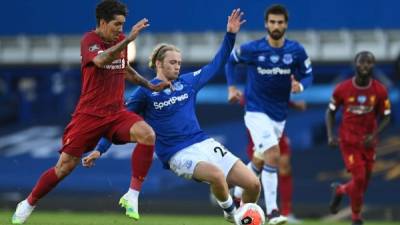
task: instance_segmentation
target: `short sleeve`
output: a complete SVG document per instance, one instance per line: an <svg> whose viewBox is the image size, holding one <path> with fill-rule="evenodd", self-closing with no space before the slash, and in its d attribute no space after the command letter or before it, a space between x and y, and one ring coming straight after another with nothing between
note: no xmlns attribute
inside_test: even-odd
<svg viewBox="0 0 400 225"><path fill-rule="evenodd" d="M384 115L389 115L391 112L391 105L386 88L381 85L380 86L378 94L379 95L378 100L378 110L379 114Z"/></svg>
<svg viewBox="0 0 400 225"><path fill-rule="evenodd" d="M100 53L104 51L101 47L101 40L100 40L89 34L84 36L81 41L81 61L83 66L85 66L90 63L91 63L94 58L95 57Z"/></svg>
<svg viewBox="0 0 400 225"><path fill-rule="evenodd" d="M332 95L329 105L329 109L333 111L337 110L338 106L339 108L343 103L343 94L342 96L343 90L343 86L342 84L338 84L335 88Z"/></svg>

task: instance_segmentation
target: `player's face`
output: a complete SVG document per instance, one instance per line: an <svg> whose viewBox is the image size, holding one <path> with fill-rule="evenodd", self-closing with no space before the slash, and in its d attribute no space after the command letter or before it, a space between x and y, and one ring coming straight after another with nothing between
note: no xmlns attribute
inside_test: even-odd
<svg viewBox="0 0 400 225"><path fill-rule="evenodd" d="M266 21L265 26L269 35L272 39L277 40L281 39L284 35L286 31L287 27L287 23L285 19L285 16L280 14L269 14L268 16L268 20Z"/></svg>
<svg viewBox="0 0 400 225"><path fill-rule="evenodd" d="M356 61L356 66L357 74L362 77L365 77L372 76L373 69L375 65L375 60L373 56L369 54L363 54L359 56Z"/></svg>
<svg viewBox="0 0 400 225"><path fill-rule="evenodd" d="M105 20L101 20L100 23L100 27L102 28L104 37L107 41L113 41L117 40L119 36L122 32L123 30L123 26L125 22L125 16L121 15L115 15L113 20L109 21L108 24Z"/></svg>
<svg viewBox="0 0 400 225"><path fill-rule="evenodd" d="M181 64L182 60L181 55L181 53L176 51L167 51L165 54L165 59L161 62L159 61L157 66L159 70L160 74L162 74L167 80L171 81L177 79L180 72Z"/></svg>

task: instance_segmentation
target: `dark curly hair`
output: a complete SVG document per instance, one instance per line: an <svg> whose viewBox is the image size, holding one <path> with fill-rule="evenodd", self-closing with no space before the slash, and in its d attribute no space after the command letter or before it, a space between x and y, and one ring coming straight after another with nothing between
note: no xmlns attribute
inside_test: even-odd
<svg viewBox="0 0 400 225"><path fill-rule="evenodd" d="M126 5L117 0L102 0L96 7L96 14L97 26L101 25L100 24L100 20L103 19L107 22L113 20L115 15L122 15L126 17L128 13L128 11Z"/></svg>
<svg viewBox="0 0 400 225"><path fill-rule="evenodd" d="M275 5L272 5L268 8L266 10L264 14L264 17L265 21L268 21L268 17L270 14L279 15L284 15L286 23L289 19L289 14L286 8L282 5L278 4L273 4Z"/></svg>

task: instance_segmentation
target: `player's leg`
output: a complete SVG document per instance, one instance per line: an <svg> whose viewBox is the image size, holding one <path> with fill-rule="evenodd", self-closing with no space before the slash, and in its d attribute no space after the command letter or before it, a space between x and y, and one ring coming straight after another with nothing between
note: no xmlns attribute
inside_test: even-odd
<svg viewBox="0 0 400 225"><path fill-rule="evenodd" d="M268 223L272 225L287 223L287 217L281 216L277 204L278 178L278 171L280 151L278 145L278 141L283 132L285 121L280 122L274 121L265 114L264 113L250 112L246 112L245 117L245 123L250 132L252 139L254 143L255 151L253 159L253 163L257 166L255 159L263 159L263 163L261 175L261 181L263 189L267 215L269 219Z"/></svg>
<svg viewBox="0 0 400 225"><path fill-rule="evenodd" d="M255 174L257 178L259 178L261 174L262 168L264 163L263 161L263 157L259 158L255 157L256 158L253 157L254 153L254 144L250 135L249 131L247 129L248 144L246 148L246 152L250 161L246 164L247 168ZM241 203L243 191L243 188L239 186L235 186L234 189L233 193L235 205L238 207Z"/></svg>
<svg viewBox="0 0 400 225"><path fill-rule="evenodd" d="M278 188L279 188L280 203L281 215L288 217L288 223L295 224L301 223L301 221L296 218L292 212L292 207L293 185L293 180L291 164L291 155L290 140L284 133L279 142L280 152L279 171L279 175L278 180L279 184Z"/></svg>
<svg viewBox="0 0 400 225"><path fill-rule="evenodd" d="M131 180L129 190L120 198L119 204L126 209L126 215L131 218L137 220L140 218L138 204L139 195L140 193L142 184L147 175L152 163L154 150L155 138L155 134L152 128L139 116L130 112L122 112L114 123L109 136L111 136L114 143L122 143L135 142L137 143L131 155Z"/></svg>
<svg viewBox="0 0 400 225"><path fill-rule="evenodd" d="M242 188L243 189L242 200L243 203L256 203L258 200L261 188L261 185L259 181L259 178L255 176L253 172L252 172L244 165L242 161L237 161L232 168L228 174L227 181L230 187L231 186L238 186Z"/></svg>
<svg viewBox="0 0 400 225"><path fill-rule="evenodd" d="M223 146L211 138L187 147L179 151L174 155L172 157L169 162L170 169L177 175L186 179L192 179L210 184L211 191L216 199L218 204L224 210L224 218L233 223L233 215L235 211L235 206L232 198L229 193L228 185L226 179L232 167L239 159L231 153Z"/></svg>
<svg viewBox="0 0 400 225"><path fill-rule="evenodd" d="M14 214L12 218L12 224L21 224L25 222L32 212L36 205L38 201L46 195L64 178L69 175L80 162L80 158L70 155L66 153L62 152L56 165L56 166L49 169L41 175L31 193L29 194L28 198L19 203Z"/></svg>
<svg viewBox="0 0 400 225"><path fill-rule="evenodd" d="M39 200L52 190L63 178L69 175L80 162L80 157L84 152L93 148L102 135L101 134L104 124L99 124L97 118L84 115L79 115L73 117L73 118L65 130L63 138L63 145L61 151L60 149L61 154L57 163L56 166L49 169L41 175L32 191L26 200L24 200L18 204L17 208L12 220L13 224L21 224L28 218ZM82 128L86 128L84 132L82 132Z"/></svg>

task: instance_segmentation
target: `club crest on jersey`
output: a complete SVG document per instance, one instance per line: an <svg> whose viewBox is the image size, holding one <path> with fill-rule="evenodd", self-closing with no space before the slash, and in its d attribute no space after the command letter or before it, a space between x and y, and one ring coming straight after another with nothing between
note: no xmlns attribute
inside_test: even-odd
<svg viewBox="0 0 400 225"><path fill-rule="evenodd" d="M169 88L165 89L164 88L163 92L168 95L170 95L172 92L173 91Z"/></svg>
<svg viewBox="0 0 400 225"><path fill-rule="evenodd" d="M100 48L97 44L93 44L95 45L91 45L89 48L89 51L92 52L94 52L100 49Z"/></svg>
<svg viewBox="0 0 400 225"><path fill-rule="evenodd" d="M355 101L355 98L352 96L351 95L348 99L349 104L350 103Z"/></svg>
<svg viewBox="0 0 400 225"><path fill-rule="evenodd" d="M366 96L362 95L357 97L357 101L361 104L364 104L366 102L367 98Z"/></svg>
<svg viewBox="0 0 400 225"><path fill-rule="evenodd" d="M182 83L178 81L179 82L174 83L173 86L176 91L181 91L183 88L183 84Z"/></svg>
<svg viewBox="0 0 400 225"><path fill-rule="evenodd" d="M266 58L264 55L260 55L259 57L258 55L258 61L263 62L267 59Z"/></svg>
<svg viewBox="0 0 400 225"><path fill-rule="evenodd" d="M284 54L283 57L282 61L286 64L287 64L287 65L292 63L293 61L293 59L292 54Z"/></svg>
<svg viewBox="0 0 400 225"><path fill-rule="evenodd" d="M270 61L273 63L277 63L279 60L279 56L277 55L271 55L270 57Z"/></svg>

